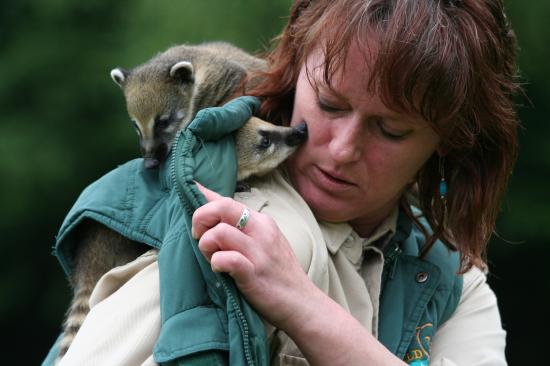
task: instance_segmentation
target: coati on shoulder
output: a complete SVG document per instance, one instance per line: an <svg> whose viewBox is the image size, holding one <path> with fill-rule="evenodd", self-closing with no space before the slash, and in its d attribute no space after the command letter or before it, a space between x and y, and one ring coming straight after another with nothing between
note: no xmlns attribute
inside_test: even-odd
<svg viewBox="0 0 550 366"><path fill-rule="evenodd" d="M235 95L247 72L264 69L264 61L253 57L231 45L217 42L193 46L176 46L155 57L150 61L127 72L117 67L110 75L122 88L126 98L127 108L138 132L146 168L154 168L165 160L177 133L186 126L200 109L221 104ZM63 336L60 342L56 365L67 351L89 311L89 299L93 289L101 276L112 268L128 263L150 248L144 244L135 242L92 220L86 220L76 228L77 242L73 273L70 280L74 293L63 327ZM253 175L263 175L279 165L307 138L307 127L305 123L295 127L276 126L253 116L234 134L238 165L238 180L241 181Z"/></svg>
<svg viewBox="0 0 550 366"><path fill-rule="evenodd" d="M111 77L123 90L129 115L138 134L145 166L149 168L157 167L166 157L177 132L185 127L194 117L199 110L207 107L220 105L239 92L239 86L247 87L247 73L264 70L267 63L228 43L222 42L211 42L197 45L181 45L172 47L139 66L127 71L121 68L116 68L111 71Z"/></svg>

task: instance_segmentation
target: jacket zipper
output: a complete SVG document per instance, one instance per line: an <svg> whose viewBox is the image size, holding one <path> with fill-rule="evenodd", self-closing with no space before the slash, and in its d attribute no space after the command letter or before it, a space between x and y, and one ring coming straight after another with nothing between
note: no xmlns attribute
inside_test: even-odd
<svg viewBox="0 0 550 366"><path fill-rule="evenodd" d="M199 196L196 195L194 191L189 188L184 187L178 180L179 172L177 172L176 159L182 155L182 150L191 148L198 139L194 134L184 136L185 129L177 135L173 143L174 149L173 148L170 164L170 173L172 182L174 185L181 203L185 208L189 216L193 214L194 208L187 205L185 199L194 199L193 204L198 207L201 204ZM218 279L236 315L241 331L243 338L243 349L247 365L254 366L254 362L252 356L250 348L249 329L247 321L238 302L232 294L228 281L223 275L218 275ZM186 141L180 144L179 140L184 137ZM185 195L182 189L186 191L187 195Z"/></svg>
<svg viewBox="0 0 550 366"><path fill-rule="evenodd" d="M231 291L228 284L228 280L221 275L218 276L218 277L225 293L229 300L237 317L243 337L243 350L245 355L246 361L248 366L254 366L254 361L253 361L250 349L249 330L248 324L240 306Z"/></svg>

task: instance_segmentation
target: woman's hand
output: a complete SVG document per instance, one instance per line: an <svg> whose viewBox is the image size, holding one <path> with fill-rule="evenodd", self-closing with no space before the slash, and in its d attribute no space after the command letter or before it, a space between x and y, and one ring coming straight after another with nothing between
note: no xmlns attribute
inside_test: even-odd
<svg viewBox="0 0 550 366"><path fill-rule="evenodd" d="M250 218L240 230L236 227L246 206L230 198L224 197L198 184L199 188L209 202L195 211L192 220L192 235L199 240L199 248L210 263L214 271L228 273L235 281L240 290L256 310L268 321L277 327L284 329L286 323L295 321L299 314L299 309L303 307L308 291L318 291L301 267L288 242L279 229L273 219L259 212L250 210Z"/></svg>
<svg viewBox="0 0 550 366"><path fill-rule="evenodd" d="M225 272L232 276L240 290L259 314L274 326L284 331L292 338L311 365L406 365L393 355L366 330L362 325L340 306L315 286L300 266L288 242L272 219L264 214L250 210L250 216L246 224L239 230L236 226L245 208L243 204L209 190L202 186L197 185L209 202L195 211L192 220L192 235L199 240L199 248L209 261L214 271Z"/></svg>

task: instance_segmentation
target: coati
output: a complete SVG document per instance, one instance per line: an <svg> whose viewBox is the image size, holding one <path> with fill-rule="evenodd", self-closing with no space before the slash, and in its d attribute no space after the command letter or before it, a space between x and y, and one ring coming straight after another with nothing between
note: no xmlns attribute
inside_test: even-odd
<svg viewBox="0 0 550 366"><path fill-rule="evenodd" d="M129 72L118 68L111 71L111 76L122 88L126 98L128 111L137 129L146 167L155 168L166 158L175 136L194 116L201 108L217 105L228 99L245 77L247 68L251 70L263 67L263 62L226 43L209 43L198 46L180 46L174 47ZM64 324L63 335L60 345L56 365L66 352L89 311L89 297L99 278L110 269L127 263L149 249L146 245L132 241L94 221L88 219L76 229L77 241L73 273L70 280L74 293ZM262 175L273 169L288 157L307 137L307 127L304 123L295 127L276 126L253 116L234 134L238 164L238 180L242 181L252 175ZM224 59L225 53L229 59Z"/></svg>
<svg viewBox="0 0 550 366"><path fill-rule="evenodd" d="M265 69L266 64L264 60L257 58L230 44L223 42L212 42L196 45L179 45L162 52L143 64L128 71L118 67L111 71L111 77L122 89L125 97L128 112L138 135L145 166L149 168L155 168L166 158L176 133L192 120L198 110L212 106L221 105L237 92L240 86L250 86L246 77L248 72L255 72Z"/></svg>

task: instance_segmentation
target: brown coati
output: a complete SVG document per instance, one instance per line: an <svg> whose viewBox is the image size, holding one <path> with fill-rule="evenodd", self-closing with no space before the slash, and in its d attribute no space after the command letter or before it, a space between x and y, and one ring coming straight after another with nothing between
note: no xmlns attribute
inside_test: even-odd
<svg viewBox="0 0 550 366"><path fill-rule="evenodd" d="M128 72L118 68L111 71L111 76L123 89L126 99L128 111L138 132L146 168L156 168L166 157L176 134L185 127L200 109L222 103L233 95L245 76L247 70L258 70L264 67L264 62L226 43L208 43L196 46L178 46L158 55L148 62ZM148 249L146 245L132 241L94 221L88 220L80 224L76 231L78 245L76 249L74 270L70 279L74 294L64 324L64 334L59 346L58 363L69 347L89 311L89 298L99 278L109 270L133 260ZM238 164L238 180L241 181L253 175L263 175L278 166L307 138L307 127L303 124L293 128L274 125L252 116L235 134L235 142ZM227 52L227 60L222 56Z"/></svg>
<svg viewBox="0 0 550 366"><path fill-rule="evenodd" d="M146 167L153 168L165 159L177 132L185 127L200 109L220 105L236 94L242 94L248 84L247 74L265 69L266 65L264 60L257 58L230 44L222 42L213 42L196 45L179 45L162 52L143 64L128 71L117 67L111 71L111 78L122 88L126 101L127 110L139 137L141 150ZM241 85L244 89L238 90Z"/></svg>

